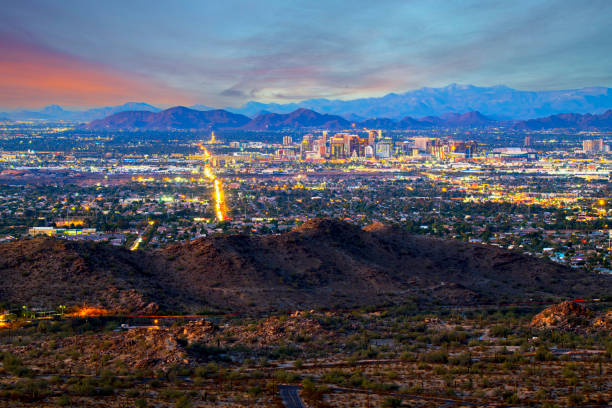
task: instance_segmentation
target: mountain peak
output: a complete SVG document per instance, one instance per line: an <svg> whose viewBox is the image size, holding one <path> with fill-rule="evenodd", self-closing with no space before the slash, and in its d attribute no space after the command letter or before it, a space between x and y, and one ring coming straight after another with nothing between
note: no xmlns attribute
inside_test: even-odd
<svg viewBox="0 0 612 408"><path fill-rule="evenodd" d="M98 130L124 129L139 130L170 130L174 129L193 130L224 128L236 128L244 125L249 122L249 118L243 115L231 113L224 110L199 111L182 106L175 106L160 112L138 111L127 111L114 114L103 119L91 121L87 126L88 128Z"/></svg>
<svg viewBox="0 0 612 408"><path fill-rule="evenodd" d="M42 111L43 112L49 114L53 114L62 113L66 111L61 107L62 106L55 104L51 104L53 105L48 105L43 108Z"/></svg>
<svg viewBox="0 0 612 408"><path fill-rule="evenodd" d="M612 89L595 87L558 91L526 91L514 89L504 85L482 87L470 84L453 84L438 88L426 87L401 93L389 93L381 97L371 97L348 100L311 99L283 105L257 103L256 109L247 102L242 109L236 109L232 111L249 115L264 110L281 113L287 113L299 108L308 108L323 114L337 115L346 118L350 115L363 118L389 118L398 120L407 116L414 117L439 116L449 112L461 112L478 111L483 115L488 117L521 120L572 111L577 113L601 112L612 107Z"/></svg>
<svg viewBox="0 0 612 408"><path fill-rule="evenodd" d="M282 114L270 113L259 115L242 128L246 130L279 130L291 128L316 128L337 129L348 128L350 123L342 117L328 114L321 114L313 110L301 107L290 113Z"/></svg>

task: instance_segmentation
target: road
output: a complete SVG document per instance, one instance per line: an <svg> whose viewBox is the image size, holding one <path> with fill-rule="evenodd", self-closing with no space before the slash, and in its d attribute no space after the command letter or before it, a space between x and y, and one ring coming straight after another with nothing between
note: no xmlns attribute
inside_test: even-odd
<svg viewBox="0 0 612 408"><path fill-rule="evenodd" d="M279 392L284 404L288 408L306 408L298 393L299 388L298 386L284 385L279 385Z"/></svg>

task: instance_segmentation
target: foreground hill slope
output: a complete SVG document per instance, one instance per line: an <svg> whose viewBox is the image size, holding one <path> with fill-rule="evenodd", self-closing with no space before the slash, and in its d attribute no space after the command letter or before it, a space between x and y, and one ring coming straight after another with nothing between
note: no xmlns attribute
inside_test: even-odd
<svg viewBox="0 0 612 408"><path fill-rule="evenodd" d="M526 300L532 298L570 298L610 292L612 288L610 277L572 270L556 264L493 247L412 235L400 229L376 224L363 229L345 222L328 219L314 219L287 233L268 236L220 235L171 246L163 250L147 252L130 252L109 246L44 239L27 240L0 245L0 271L5 283L0 289L1 300L51 307L60 303L75 304L86 302L118 310L154 310L158 304L162 310L198 312L207 308L240 311L262 311L319 308L348 308L357 306L402 303L409 299L421 303L468 304Z"/></svg>
<svg viewBox="0 0 612 408"><path fill-rule="evenodd" d="M152 299L163 289L155 282L150 260L141 253L134 253L118 248L106 245L45 238L38 238L29 240L17 241L0 244L0 275L4 284L0 285L0 301L44 308L56 308L59 304L76 305L85 303L99 305L118 310L143 310L155 308L148 299Z"/></svg>

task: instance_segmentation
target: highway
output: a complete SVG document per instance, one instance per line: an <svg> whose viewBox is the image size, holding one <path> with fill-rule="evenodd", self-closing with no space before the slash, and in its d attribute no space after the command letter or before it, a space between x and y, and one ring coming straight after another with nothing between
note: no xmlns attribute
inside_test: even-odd
<svg viewBox="0 0 612 408"><path fill-rule="evenodd" d="M279 392L284 404L288 408L306 408L298 393L299 388L298 386L284 385L279 385Z"/></svg>

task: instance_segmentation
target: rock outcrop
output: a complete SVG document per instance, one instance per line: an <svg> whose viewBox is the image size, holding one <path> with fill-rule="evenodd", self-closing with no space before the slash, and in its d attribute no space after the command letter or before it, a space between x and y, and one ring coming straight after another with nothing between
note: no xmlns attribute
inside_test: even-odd
<svg viewBox="0 0 612 408"><path fill-rule="evenodd" d="M612 330L612 310L604 313L597 314L585 306L577 302L571 301L564 302L551 306L534 316L530 324L531 327L539 329L550 329L563 330L577 332L589 332L605 330Z"/></svg>

